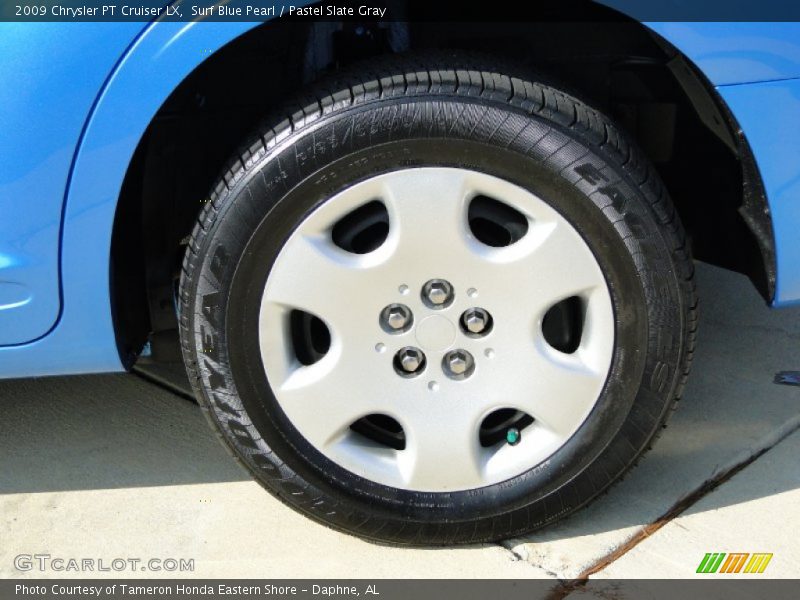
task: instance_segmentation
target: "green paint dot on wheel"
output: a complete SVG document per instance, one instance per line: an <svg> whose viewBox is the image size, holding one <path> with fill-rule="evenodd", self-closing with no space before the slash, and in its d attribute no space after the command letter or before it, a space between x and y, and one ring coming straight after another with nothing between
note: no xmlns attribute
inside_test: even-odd
<svg viewBox="0 0 800 600"><path fill-rule="evenodd" d="M520 442L521 436L520 431L516 428L509 428L507 431L506 438L507 442L511 445L515 445Z"/></svg>

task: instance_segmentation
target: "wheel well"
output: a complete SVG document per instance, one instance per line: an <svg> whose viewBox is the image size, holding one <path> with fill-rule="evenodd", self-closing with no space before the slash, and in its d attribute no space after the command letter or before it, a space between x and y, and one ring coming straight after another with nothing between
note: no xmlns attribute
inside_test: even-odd
<svg viewBox="0 0 800 600"><path fill-rule="evenodd" d="M594 5L590 21L570 12L571 22L556 19L534 23L425 23L423 19L385 25L280 20L266 23L238 38L204 61L169 97L158 112L138 146L124 182L116 214L112 242L112 298L118 342L123 360L130 366L149 340L155 358L177 359L175 291L185 244L211 187L230 156L264 118L317 77L361 59L395 52L460 49L501 56L557 79L551 82L575 94L611 117L637 141L664 179L693 243L697 258L748 274L767 300L774 294L775 266L771 223L762 184L746 139L711 86L676 49L641 24L609 12L597 22L598 5Z"/></svg>

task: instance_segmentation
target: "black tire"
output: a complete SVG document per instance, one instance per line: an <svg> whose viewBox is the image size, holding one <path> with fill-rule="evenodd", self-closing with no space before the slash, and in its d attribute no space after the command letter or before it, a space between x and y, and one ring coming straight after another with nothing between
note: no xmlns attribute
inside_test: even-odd
<svg viewBox="0 0 800 600"><path fill-rule="evenodd" d="M570 96L513 67L497 68L496 61L440 55L433 58L398 58L362 67L357 74L318 86L305 100L258 132L220 179L194 230L185 259L180 292L180 319L183 351L189 377L202 407L230 450L267 490L291 507L328 526L370 539L399 544L423 545L486 542L520 535L566 516L599 495L631 468L664 426L681 393L692 357L696 324L696 306L692 263L685 234L662 182L640 151L603 115ZM425 493L389 488L363 479L327 460L299 435L277 405L259 359L257 326L259 298L273 258L298 222L315 206L349 183L399 166L446 165L484 171L535 191L571 222L592 249L606 276L615 312L616 344L609 376L593 412L567 443L545 462L509 481L465 492Z"/></svg>

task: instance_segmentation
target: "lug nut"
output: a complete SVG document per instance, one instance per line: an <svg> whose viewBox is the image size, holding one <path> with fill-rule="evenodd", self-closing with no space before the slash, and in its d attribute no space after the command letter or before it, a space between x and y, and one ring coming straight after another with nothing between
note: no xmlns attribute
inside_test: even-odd
<svg viewBox="0 0 800 600"><path fill-rule="evenodd" d="M475 337L488 334L492 327L493 320L490 314L485 310L481 308L470 308L463 313L461 317L461 322L462 328L466 334Z"/></svg>
<svg viewBox="0 0 800 600"><path fill-rule="evenodd" d="M432 284L430 288L427 293L427 296L431 303L438 305L441 305L445 303L448 297L448 292L444 285L438 283Z"/></svg>
<svg viewBox="0 0 800 600"><path fill-rule="evenodd" d="M424 302L431 308L444 308L448 306L452 303L454 297L452 285L445 280L439 279L433 279L424 284L422 291L422 297Z"/></svg>
<svg viewBox="0 0 800 600"><path fill-rule="evenodd" d="M422 357L416 350L406 350L401 353L400 360L403 370L407 372L414 372L419 368L422 363Z"/></svg>
<svg viewBox="0 0 800 600"><path fill-rule="evenodd" d="M465 350L461 349L457 349L447 353L444 357L442 365L445 372L449 377L456 379L463 379L468 377L473 373L475 365L474 360L471 354Z"/></svg>
<svg viewBox="0 0 800 600"><path fill-rule="evenodd" d="M424 354L420 349L413 347L406 347L399 350L396 354L394 360L395 369L400 375L408 377L416 375L420 373L424 370L426 362L426 358Z"/></svg>
<svg viewBox="0 0 800 600"><path fill-rule="evenodd" d="M411 326L413 322L413 316L411 310L404 305L398 304L390 304L382 310L380 318L381 324L385 331L392 333L401 333L407 331Z"/></svg>
<svg viewBox="0 0 800 600"><path fill-rule="evenodd" d="M467 371L468 363L465 357L459 353L456 353L449 357L448 361L448 365L450 372L456 375L462 375Z"/></svg>

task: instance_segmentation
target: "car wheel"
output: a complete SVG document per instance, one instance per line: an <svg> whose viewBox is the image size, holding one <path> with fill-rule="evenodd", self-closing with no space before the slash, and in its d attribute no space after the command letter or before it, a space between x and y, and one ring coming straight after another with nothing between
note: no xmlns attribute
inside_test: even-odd
<svg viewBox="0 0 800 600"><path fill-rule="evenodd" d="M691 360L696 322L692 263L680 222L660 180L640 151L602 113L516 69L473 57L440 56L378 62L317 86L302 102L258 131L222 176L196 226L185 259L180 295L182 345L189 375L199 399L226 444L264 487L290 506L326 525L364 537L399 544L479 543L519 535L563 517L593 499L631 467L660 431L680 394Z"/></svg>

